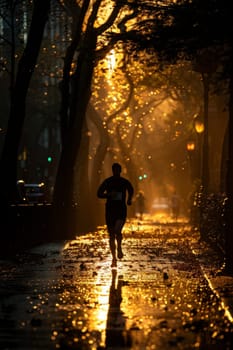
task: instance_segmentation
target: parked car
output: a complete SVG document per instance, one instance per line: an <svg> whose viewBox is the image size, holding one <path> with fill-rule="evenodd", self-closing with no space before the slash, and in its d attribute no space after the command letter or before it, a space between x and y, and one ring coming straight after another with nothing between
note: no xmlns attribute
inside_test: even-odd
<svg viewBox="0 0 233 350"><path fill-rule="evenodd" d="M24 183L24 181L20 179L17 183L18 190L19 200L22 203L32 203L36 204L39 203L43 203L47 201L46 196L46 190L45 185L43 182L39 183Z"/></svg>

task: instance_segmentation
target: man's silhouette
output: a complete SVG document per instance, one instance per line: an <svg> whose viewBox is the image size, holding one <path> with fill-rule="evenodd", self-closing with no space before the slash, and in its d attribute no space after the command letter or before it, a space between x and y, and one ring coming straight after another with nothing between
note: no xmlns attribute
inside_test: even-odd
<svg viewBox="0 0 233 350"><path fill-rule="evenodd" d="M113 175L104 180L100 186L97 192L98 198L106 198L105 218L108 231L109 235L109 240L112 257L112 268L117 266L117 256L120 260L122 257L123 259L123 254L121 246L122 240L122 229L125 223L127 215L127 205L131 205L131 203L134 191L133 187L129 180L121 177L121 165L115 162L112 166ZM117 255L116 257L116 242L117 244Z"/></svg>

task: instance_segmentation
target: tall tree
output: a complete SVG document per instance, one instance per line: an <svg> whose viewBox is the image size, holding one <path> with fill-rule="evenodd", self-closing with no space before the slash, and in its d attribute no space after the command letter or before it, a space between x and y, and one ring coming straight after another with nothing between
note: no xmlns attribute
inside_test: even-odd
<svg viewBox="0 0 233 350"><path fill-rule="evenodd" d="M50 6L50 0L34 0L32 18L27 43L22 56L19 62L16 78L13 86L12 87L12 94L9 119L5 141L1 157L0 165L1 195L1 201L5 200L10 201L14 199L15 197L17 174L17 160L20 141L25 118L25 110L27 94L30 82L37 60L43 36L44 30L48 17Z"/></svg>
<svg viewBox="0 0 233 350"><path fill-rule="evenodd" d="M120 2L113 0L110 5L109 2L104 0L97 0L93 2L89 0L84 0L81 5L79 15L79 19L73 39L69 51L67 49L67 60L64 67L64 76L63 83L65 87L63 91L63 114L62 118L64 127L63 132L63 145L55 184L54 195L53 231L59 234L65 235L75 226L76 215L73 207L75 166L80 149L81 140L87 108L91 95L92 79L95 66L98 60L105 56L116 42L107 39L108 30L114 26L122 24L137 16L138 10L137 6L133 6L141 1L124 1ZM77 56L75 63L75 71L72 78L72 86L70 83L69 75L71 71L71 66ZM70 88L72 93L67 95ZM121 14L120 20L117 18ZM125 11L121 12L124 7Z"/></svg>

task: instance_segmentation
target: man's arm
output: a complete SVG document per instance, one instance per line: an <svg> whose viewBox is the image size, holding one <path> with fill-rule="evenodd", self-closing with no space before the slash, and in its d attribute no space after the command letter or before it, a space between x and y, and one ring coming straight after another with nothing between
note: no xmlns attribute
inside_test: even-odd
<svg viewBox="0 0 233 350"><path fill-rule="evenodd" d="M97 191L97 197L100 198L107 198L108 196L107 197L106 186L106 182L104 181L99 187Z"/></svg>

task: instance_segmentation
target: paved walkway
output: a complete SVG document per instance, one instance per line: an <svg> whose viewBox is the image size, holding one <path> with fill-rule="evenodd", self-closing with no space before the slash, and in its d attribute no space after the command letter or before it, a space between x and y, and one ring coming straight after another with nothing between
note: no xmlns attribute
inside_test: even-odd
<svg viewBox="0 0 233 350"><path fill-rule="evenodd" d="M0 261L1 269L0 291L1 297L0 322L0 349L34 350L71 349L86 349L90 350L113 349L153 350L180 349L231 350L233 342L233 329L231 309L226 309L227 300L231 305L232 277L223 277L220 284L214 276L214 271L220 263L215 255L203 245L198 244L198 237L194 236L185 222L175 224L148 220L143 222L131 221L125 226L123 243L124 257L118 264L117 269L110 269L111 261L108 246L108 237L104 227L99 227L98 231L78 237L71 241L45 244L17 256L15 261ZM228 296L226 287L228 282Z"/></svg>

